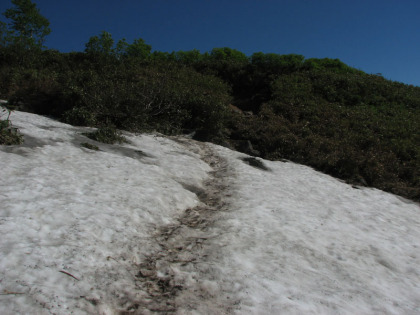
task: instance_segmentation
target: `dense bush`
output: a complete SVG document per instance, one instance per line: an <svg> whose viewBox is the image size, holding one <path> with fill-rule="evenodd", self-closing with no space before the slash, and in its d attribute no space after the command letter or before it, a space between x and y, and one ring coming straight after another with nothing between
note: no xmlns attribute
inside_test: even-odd
<svg viewBox="0 0 420 315"><path fill-rule="evenodd" d="M90 136L100 141L111 142L121 140L116 130L145 131L155 130L168 134L194 131L198 139L235 144L246 143L251 154L260 153L263 157L273 159L288 159L311 166L352 183L368 185L420 200L420 88L386 80L378 75L369 75L338 60L329 58L317 59L294 54L285 55L257 52L248 57L240 51L227 47L217 48L205 53L196 50L167 53L154 50L140 38L128 44L124 38L115 42L110 33L104 31L87 42L85 51L65 54L52 50L45 50L42 44L50 31L48 22L30 0L17 2L3 14L11 23L0 22L0 96L19 109L46 115L52 115L72 124L99 127L98 131ZM0 119L0 143L20 143L22 138L7 118ZM229 113L228 108L235 108L236 112Z"/></svg>
<svg viewBox="0 0 420 315"><path fill-rule="evenodd" d="M249 57L231 48L218 48L202 55L198 50L174 53L150 52L150 47L140 39L132 44L132 53L127 53L128 44L119 41L120 46L107 45L105 39L111 39L104 33L103 44L99 37L91 42L91 52L63 54L49 50L32 50L27 53L8 47L0 48L0 97L8 99L20 109L57 117L72 124L97 127L101 129L109 127L133 131L157 131L167 134L195 131L196 137L203 140L234 143L251 142L255 152L259 151L262 157L275 160L286 159L312 166L317 169L355 184L368 185L420 200L420 88L390 81L376 75L369 75L346 65L337 59L306 59L299 55L284 55L257 53ZM253 113L247 115L230 113L228 104ZM101 50L106 45L109 49Z"/></svg>
<svg viewBox="0 0 420 315"><path fill-rule="evenodd" d="M0 86L4 96L21 109L45 115L53 115L73 124L95 126L113 125L120 129L135 131L155 130L169 134L181 132L185 130L195 131L205 140L220 138L223 132L227 106L230 102L230 90L226 83L212 75L200 74L192 68L169 61L144 61L126 58L123 62L112 56L107 59L97 59L88 54L65 54L59 59L55 54L42 52L38 56L35 62L30 62L26 67L10 64L0 68L0 74L4 74L0 80Z"/></svg>
<svg viewBox="0 0 420 315"><path fill-rule="evenodd" d="M23 143L23 138L21 134L19 133L18 129L13 127L9 119L10 113L10 111L4 107L0 107L0 145L14 145Z"/></svg>
<svg viewBox="0 0 420 315"><path fill-rule="evenodd" d="M64 119L69 123L99 126L103 124L113 124L118 128L134 131L155 130L166 133L179 133L186 129L205 131L205 137L211 138L216 136L222 129L226 107L229 103L229 95L227 86L216 77L200 75L192 69L169 64L158 65L154 64L141 64L128 67L120 65L103 72L92 71L88 73L84 71L76 75L76 79L71 81L74 85L68 87L71 92L71 98L74 102L72 109L64 114Z"/></svg>
<svg viewBox="0 0 420 315"><path fill-rule="evenodd" d="M83 134L93 140L100 142L109 144L120 143L126 142L126 139L122 136L121 132L117 130L114 126L105 126L100 128L93 132ZM86 147L91 148L93 148L86 145L84 145Z"/></svg>
<svg viewBox="0 0 420 315"><path fill-rule="evenodd" d="M258 116L248 117L237 117L231 121L233 135L250 139L256 148L264 157L275 160L284 158L312 166L321 171L346 180L350 183L368 185L416 199L420 199L420 109L420 88L389 81L377 76L355 73L342 74L334 72L306 71L280 76L272 83L272 96L270 101L263 105Z"/></svg>

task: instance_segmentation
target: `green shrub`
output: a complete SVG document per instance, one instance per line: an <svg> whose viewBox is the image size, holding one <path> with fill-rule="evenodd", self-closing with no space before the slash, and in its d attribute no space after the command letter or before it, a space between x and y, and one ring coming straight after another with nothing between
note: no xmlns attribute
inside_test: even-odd
<svg viewBox="0 0 420 315"><path fill-rule="evenodd" d="M363 184L399 194L414 199L420 199L419 173L420 155L420 89L387 80L377 76L370 76L357 73L341 73L321 71L311 71L279 76L273 83L271 100L262 106L258 116L237 118L230 123L234 134L250 140L263 157L276 160L283 158L311 166L321 171L355 184Z"/></svg>
<svg viewBox="0 0 420 315"><path fill-rule="evenodd" d="M106 126L100 128L93 132L89 133L85 133L84 135L93 140L104 143L110 144L127 142L127 141L122 135L115 127L111 126Z"/></svg>
<svg viewBox="0 0 420 315"><path fill-rule="evenodd" d="M98 151L99 151L99 147L95 145L89 143L83 142L85 143L81 143L81 146L91 150Z"/></svg>
<svg viewBox="0 0 420 315"><path fill-rule="evenodd" d="M0 145L15 145L22 144L23 142L23 136L20 134L18 129L13 127L9 119L10 115L10 111L4 107L0 107L1 112L0 113Z"/></svg>
<svg viewBox="0 0 420 315"><path fill-rule="evenodd" d="M120 129L135 131L144 131L155 130L168 134L180 133L184 130L204 130L209 138L217 134L223 128L225 116L226 107L230 100L228 87L220 80L214 77L200 74L190 68L180 67L166 63L162 65L158 64L135 64L131 67L119 66L110 69L105 73L94 70L83 70L73 73L73 77L64 88L72 91L67 93L69 100L74 106L62 116L66 122L80 125L99 126L105 124L111 124Z"/></svg>
<svg viewBox="0 0 420 315"><path fill-rule="evenodd" d="M97 58L96 54L76 53L62 54L56 51L21 51L7 47L0 47L0 97L10 99L18 108L41 114L52 115L72 124L99 127L98 133L93 136L101 141L119 141L115 129L139 132L154 131L170 134L195 131L196 139L218 142L250 141L254 149L260 152L262 157L277 160L286 159L307 165L355 184L366 184L414 199L420 198L420 88L390 81L378 75L369 75L346 65L337 59L306 59L299 55L284 55L257 53L248 58L240 52L227 48L215 49L210 53L201 54L197 51L170 53L147 53L147 58L123 57ZM2 137L9 139L19 135L9 122L1 122ZM228 104L233 104L242 110L254 112L249 115L228 115ZM113 126L110 131L102 126ZM139 41L140 47L149 49Z"/></svg>

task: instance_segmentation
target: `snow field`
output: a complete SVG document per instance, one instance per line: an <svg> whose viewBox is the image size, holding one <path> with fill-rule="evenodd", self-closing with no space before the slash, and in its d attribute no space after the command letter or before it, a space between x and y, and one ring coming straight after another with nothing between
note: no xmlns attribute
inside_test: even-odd
<svg viewBox="0 0 420 315"><path fill-rule="evenodd" d="M364 188L357 189L338 180L307 167L291 163L263 161L272 171L266 172L247 165L240 160L241 154L219 147L219 154L230 161L230 166L236 171L229 187L236 192L232 197L230 210L221 217L216 228L223 232L218 245L222 250L219 256L224 257L219 263L220 279L237 279L226 283L222 290L240 302L237 313L252 314L405 314L420 313L420 209L419 205L379 190Z"/></svg>
<svg viewBox="0 0 420 315"><path fill-rule="evenodd" d="M15 111L10 118L25 136L25 145L9 147L0 145L0 314L114 314L148 297L136 281L136 274L147 256L163 249L156 242L156 234L162 227L180 224L178 219L186 209L201 205L194 190L204 189L203 182L213 176L219 176L213 189L221 186L219 211L210 214L204 229L181 227L177 237L203 236L202 244L181 253L192 264L170 263L162 260L162 270L170 269L183 288L175 299L178 314L420 314L420 208L418 204L375 189L356 188L307 167L288 162L261 161L271 170L265 171L251 166L240 160L246 155L210 144L204 144L207 153L212 152L227 165L226 172L216 172L202 160L203 154L193 141L185 140L183 144L161 136L125 134L130 143L118 145L98 144L100 152L83 148L79 143L92 141L81 134L91 129L69 126L44 117Z"/></svg>
<svg viewBox="0 0 420 315"><path fill-rule="evenodd" d="M83 148L73 139L90 141L79 134L86 130L59 123L47 118L29 114L16 112L12 115L13 123L30 139L29 146L5 147L0 152L0 228L2 237L0 245L0 291L4 293L0 298L1 314L51 312L66 313L103 312L110 313L121 305L121 300L134 300L137 294L134 281L136 266L155 246L152 236L157 227L171 222L176 215L185 209L199 204L196 196L182 187L181 183L187 180L198 185L206 178L209 167L192 153L185 154L175 142L155 136L129 136L133 143L124 147L128 149L134 148L143 150L137 159L106 151L94 151ZM78 280L61 272L66 271ZM20 294L6 294L13 291Z"/></svg>

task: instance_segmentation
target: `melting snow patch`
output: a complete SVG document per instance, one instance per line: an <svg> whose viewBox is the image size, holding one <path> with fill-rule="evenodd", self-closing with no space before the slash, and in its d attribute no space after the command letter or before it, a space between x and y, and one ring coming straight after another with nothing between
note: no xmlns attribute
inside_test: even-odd
<svg viewBox="0 0 420 315"><path fill-rule="evenodd" d="M135 282L136 267L154 247L152 235L160 225L169 223L182 211L199 203L195 194L183 188L179 182L188 181L198 186L207 176L209 166L192 154L181 154L182 146L168 139L152 135L130 136L131 144L123 146L121 150L135 149L148 153L139 160L109 151L91 151L71 142L85 129L63 124L47 118L25 113L17 112L12 115L13 122L30 141L31 145L12 147L2 146L0 152L0 230L2 236L0 246L0 313L4 314L41 312L46 309L54 313L69 313L75 311L98 313L119 308L124 300L131 301L139 297Z"/></svg>
<svg viewBox="0 0 420 315"><path fill-rule="evenodd" d="M230 209L222 215L213 229L221 235L212 245L216 253L212 262L217 268L217 277L213 281L219 285L219 292L213 303L225 304L227 297L238 302L235 308L237 313L252 314L299 314L303 313L320 314L328 313L373 314L420 313L420 208L418 204L405 202L393 195L374 189L355 189L344 183L307 167L291 163L263 161L272 172L264 172L246 165L236 158L243 155L220 147L219 154L228 161L235 172L230 184L233 193L229 201Z"/></svg>
<svg viewBox="0 0 420 315"><path fill-rule="evenodd" d="M10 118L25 136L26 144L0 149L0 314L29 313L44 314L113 314L123 310L136 310L137 302L151 298L139 283L138 274L148 277L147 258L158 257L162 246L155 234L166 230L171 252L164 255L177 259L178 241L184 249L179 248L182 261L174 262L163 260L153 276L158 280L169 276L161 271L170 270L179 289L171 304L178 313L297 314L420 314L420 205L374 189L358 189L307 167L288 162L273 162L256 159L261 165L243 154L210 144L195 145L192 140L177 141L156 135L137 135L125 133L129 143L115 146L95 143L99 151L86 149L79 144L90 141L81 134L89 129L75 127L32 114L16 112ZM195 245L189 249L187 238L196 237ZM224 162L219 170L211 161ZM208 158L208 154L216 154L217 158ZM220 177L208 185L210 178ZM265 172L259 165L270 170Z"/></svg>

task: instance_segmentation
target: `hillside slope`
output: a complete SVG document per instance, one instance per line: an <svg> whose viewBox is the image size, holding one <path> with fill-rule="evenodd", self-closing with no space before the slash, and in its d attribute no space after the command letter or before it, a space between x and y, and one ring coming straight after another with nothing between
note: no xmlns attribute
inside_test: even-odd
<svg viewBox="0 0 420 315"><path fill-rule="evenodd" d="M114 145L101 144L85 137L83 133L91 129L70 126L44 117L15 111L10 118L25 136L25 144L17 146L0 146L0 251L0 313L79 314L115 314L120 312L147 313L257 314L294 313L388 314L420 312L420 248L420 208L418 204L375 189L357 188L307 167L292 163L250 159L246 155L208 143L200 143L187 138L125 133L129 143ZM98 146L98 151L86 148L86 143Z"/></svg>

